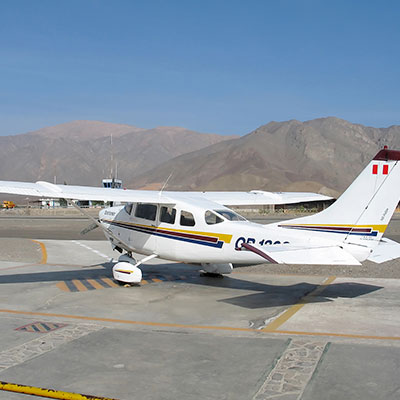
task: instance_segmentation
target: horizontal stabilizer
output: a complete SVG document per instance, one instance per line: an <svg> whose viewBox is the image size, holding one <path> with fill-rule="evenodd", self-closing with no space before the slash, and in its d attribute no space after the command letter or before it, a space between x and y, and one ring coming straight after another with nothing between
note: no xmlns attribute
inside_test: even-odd
<svg viewBox="0 0 400 400"><path fill-rule="evenodd" d="M368 259L369 260L376 263L382 263L388 261L393 260L400 257L400 244L387 238L383 238L375 248L374 248L372 253Z"/></svg>
<svg viewBox="0 0 400 400"><path fill-rule="evenodd" d="M359 261L348 252L339 246L287 246L276 246L270 247L267 251L254 246L247 246L242 246L251 251L272 262L283 264L296 264L319 265L361 265Z"/></svg>

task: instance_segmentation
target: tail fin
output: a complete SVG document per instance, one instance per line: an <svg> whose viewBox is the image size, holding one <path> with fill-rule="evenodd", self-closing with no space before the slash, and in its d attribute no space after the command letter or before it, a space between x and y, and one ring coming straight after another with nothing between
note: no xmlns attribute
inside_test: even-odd
<svg viewBox="0 0 400 400"><path fill-rule="evenodd" d="M335 203L325 210L317 214L288 221L278 226L285 228L319 232L322 236L342 241L347 243L360 244L369 248L374 248L379 242L391 218L400 199L400 151L386 149L381 150Z"/></svg>

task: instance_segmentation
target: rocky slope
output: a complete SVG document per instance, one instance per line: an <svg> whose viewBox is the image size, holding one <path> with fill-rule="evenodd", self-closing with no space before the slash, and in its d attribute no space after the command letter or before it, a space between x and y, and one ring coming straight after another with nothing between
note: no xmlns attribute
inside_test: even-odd
<svg viewBox="0 0 400 400"><path fill-rule="evenodd" d="M187 190L238 190L259 189L275 191L313 191L331 195L337 195L344 190L361 170L383 145L400 149L400 125L387 128L374 128L352 123L332 117L302 122L295 120L283 122L271 122L240 138L220 143L167 161L152 170L138 176L129 182L133 187L160 187L171 172L173 172L166 189Z"/></svg>

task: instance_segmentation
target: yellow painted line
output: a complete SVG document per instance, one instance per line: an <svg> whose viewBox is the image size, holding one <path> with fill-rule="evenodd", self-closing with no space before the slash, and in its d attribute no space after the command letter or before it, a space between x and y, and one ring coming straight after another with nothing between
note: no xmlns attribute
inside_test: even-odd
<svg viewBox="0 0 400 400"><path fill-rule="evenodd" d="M158 283L163 281L157 278L152 278L152 281Z"/></svg>
<svg viewBox="0 0 400 400"><path fill-rule="evenodd" d="M35 325L39 330L41 333L45 333L49 331L41 324L43 323L39 323L35 324Z"/></svg>
<svg viewBox="0 0 400 400"><path fill-rule="evenodd" d="M354 334L327 332L309 332L295 331L277 330L270 333L276 333L288 335L316 336L338 337L343 338L350 338L372 340L383 340L400 341L400 336L382 336L370 335Z"/></svg>
<svg viewBox="0 0 400 400"><path fill-rule="evenodd" d="M96 281L92 279L87 279L87 282L91 284L94 288L99 289L104 289L105 287L101 285L101 284Z"/></svg>
<svg viewBox="0 0 400 400"><path fill-rule="evenodd" d="M266 331L275 331L302 308L306 304L310 301L312 297L319 295L327 286L333 282L336 278L335 276L331 276L324 280L322 284L320 285L314 290L304 297L296 304L292 306L283 313L264 328L261 330Z"/></svg>
<svg viewBox="0 0 400 400"><path fill-rule="evenodd" d="M111 286L112 287L119 287L119 285L109 278L105 277L106 278L101 278L101 280L105 282Z"/></svg>
<svg viewBox="0 0 400 400"><path fill-rule="evenodd" d="M62 290L68 292L70 292L70 290L64 281L62 282L60 282L56 284L57 287Z"/></svg>
<svg viewBox="0 0 400 400"><path fill-rule="evenodd" d="M254 329L248 328L231 327L223 326L217 326L195 325L172 323L164 323L141 321L127 320L115 319L111 318L91 317L76 315L67 315L63 314L47 313L24 311L14 310L0 309L0 313L6 313L22 315L43 316L64 318L69 319L73 319L95 321L116 323L147 326L166 327L184 328L201 329L212 330L235 331L256 332Z"/></svg>
<svg viewBox="0 0 400 400"><path fill-rule="evenodd" d="M89 290L87 288L82 282L77 279L73 279L71 282L75 285L79 292L80 291L85 291Z"/></svg>
<svg viewBox="0 0 400 400"><path fill-rule="evenodd" d="M42 257L40 264L46 264L47 262L47 251L44 243L41 242L36 240L31 240L36 243L41 247Z"/></svg>
<svg viewBox="0 0 400 400"><path fill-rule="evenodd" d="M36 387L5 382L0 381L0 390L25 394L47 398L67 400L118 400L116 399L87 395L69 392L60 391L52 389L47 389Z"/></svg>
<svg viewBox="0 0 400 400"><path fill-rule="evenodd" d="M146 280L143 280L139 283L143 285L150 283Z"/></svg>
<svg viewBox="0 0 400 400"><path fill-rule="evenodd" d="M375 336L356 334L337 333L327 332L312 332L277 330L273 331L263 330L257 330L249 328L245 328L222 326L191 325L187 324L163 323L127 320L113 319L109 318L91 317L76 315L72 315L24 311L16 310L0 309L0 313L4 313L22 315L53 317L91 321L105 322L147 326L164 327L211 330L247 332L260 333L292 335L337 337L348 338L369 339L380 340L391 340L400 341L400 336Z"/></svg>

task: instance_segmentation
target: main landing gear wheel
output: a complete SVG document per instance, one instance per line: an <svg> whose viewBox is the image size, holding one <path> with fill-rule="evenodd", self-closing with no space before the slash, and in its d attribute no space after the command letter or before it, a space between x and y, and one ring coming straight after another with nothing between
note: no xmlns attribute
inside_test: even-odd
<svg viewBox="0 0 400 400"><path fill-rule="evenodd" d="M223 274L229 274L231 273L233 269L233 265L230 263L202 263L201 266L202 266L204 270L200 271L200 276L204 277L219 278L223 278Z"/></svg>

